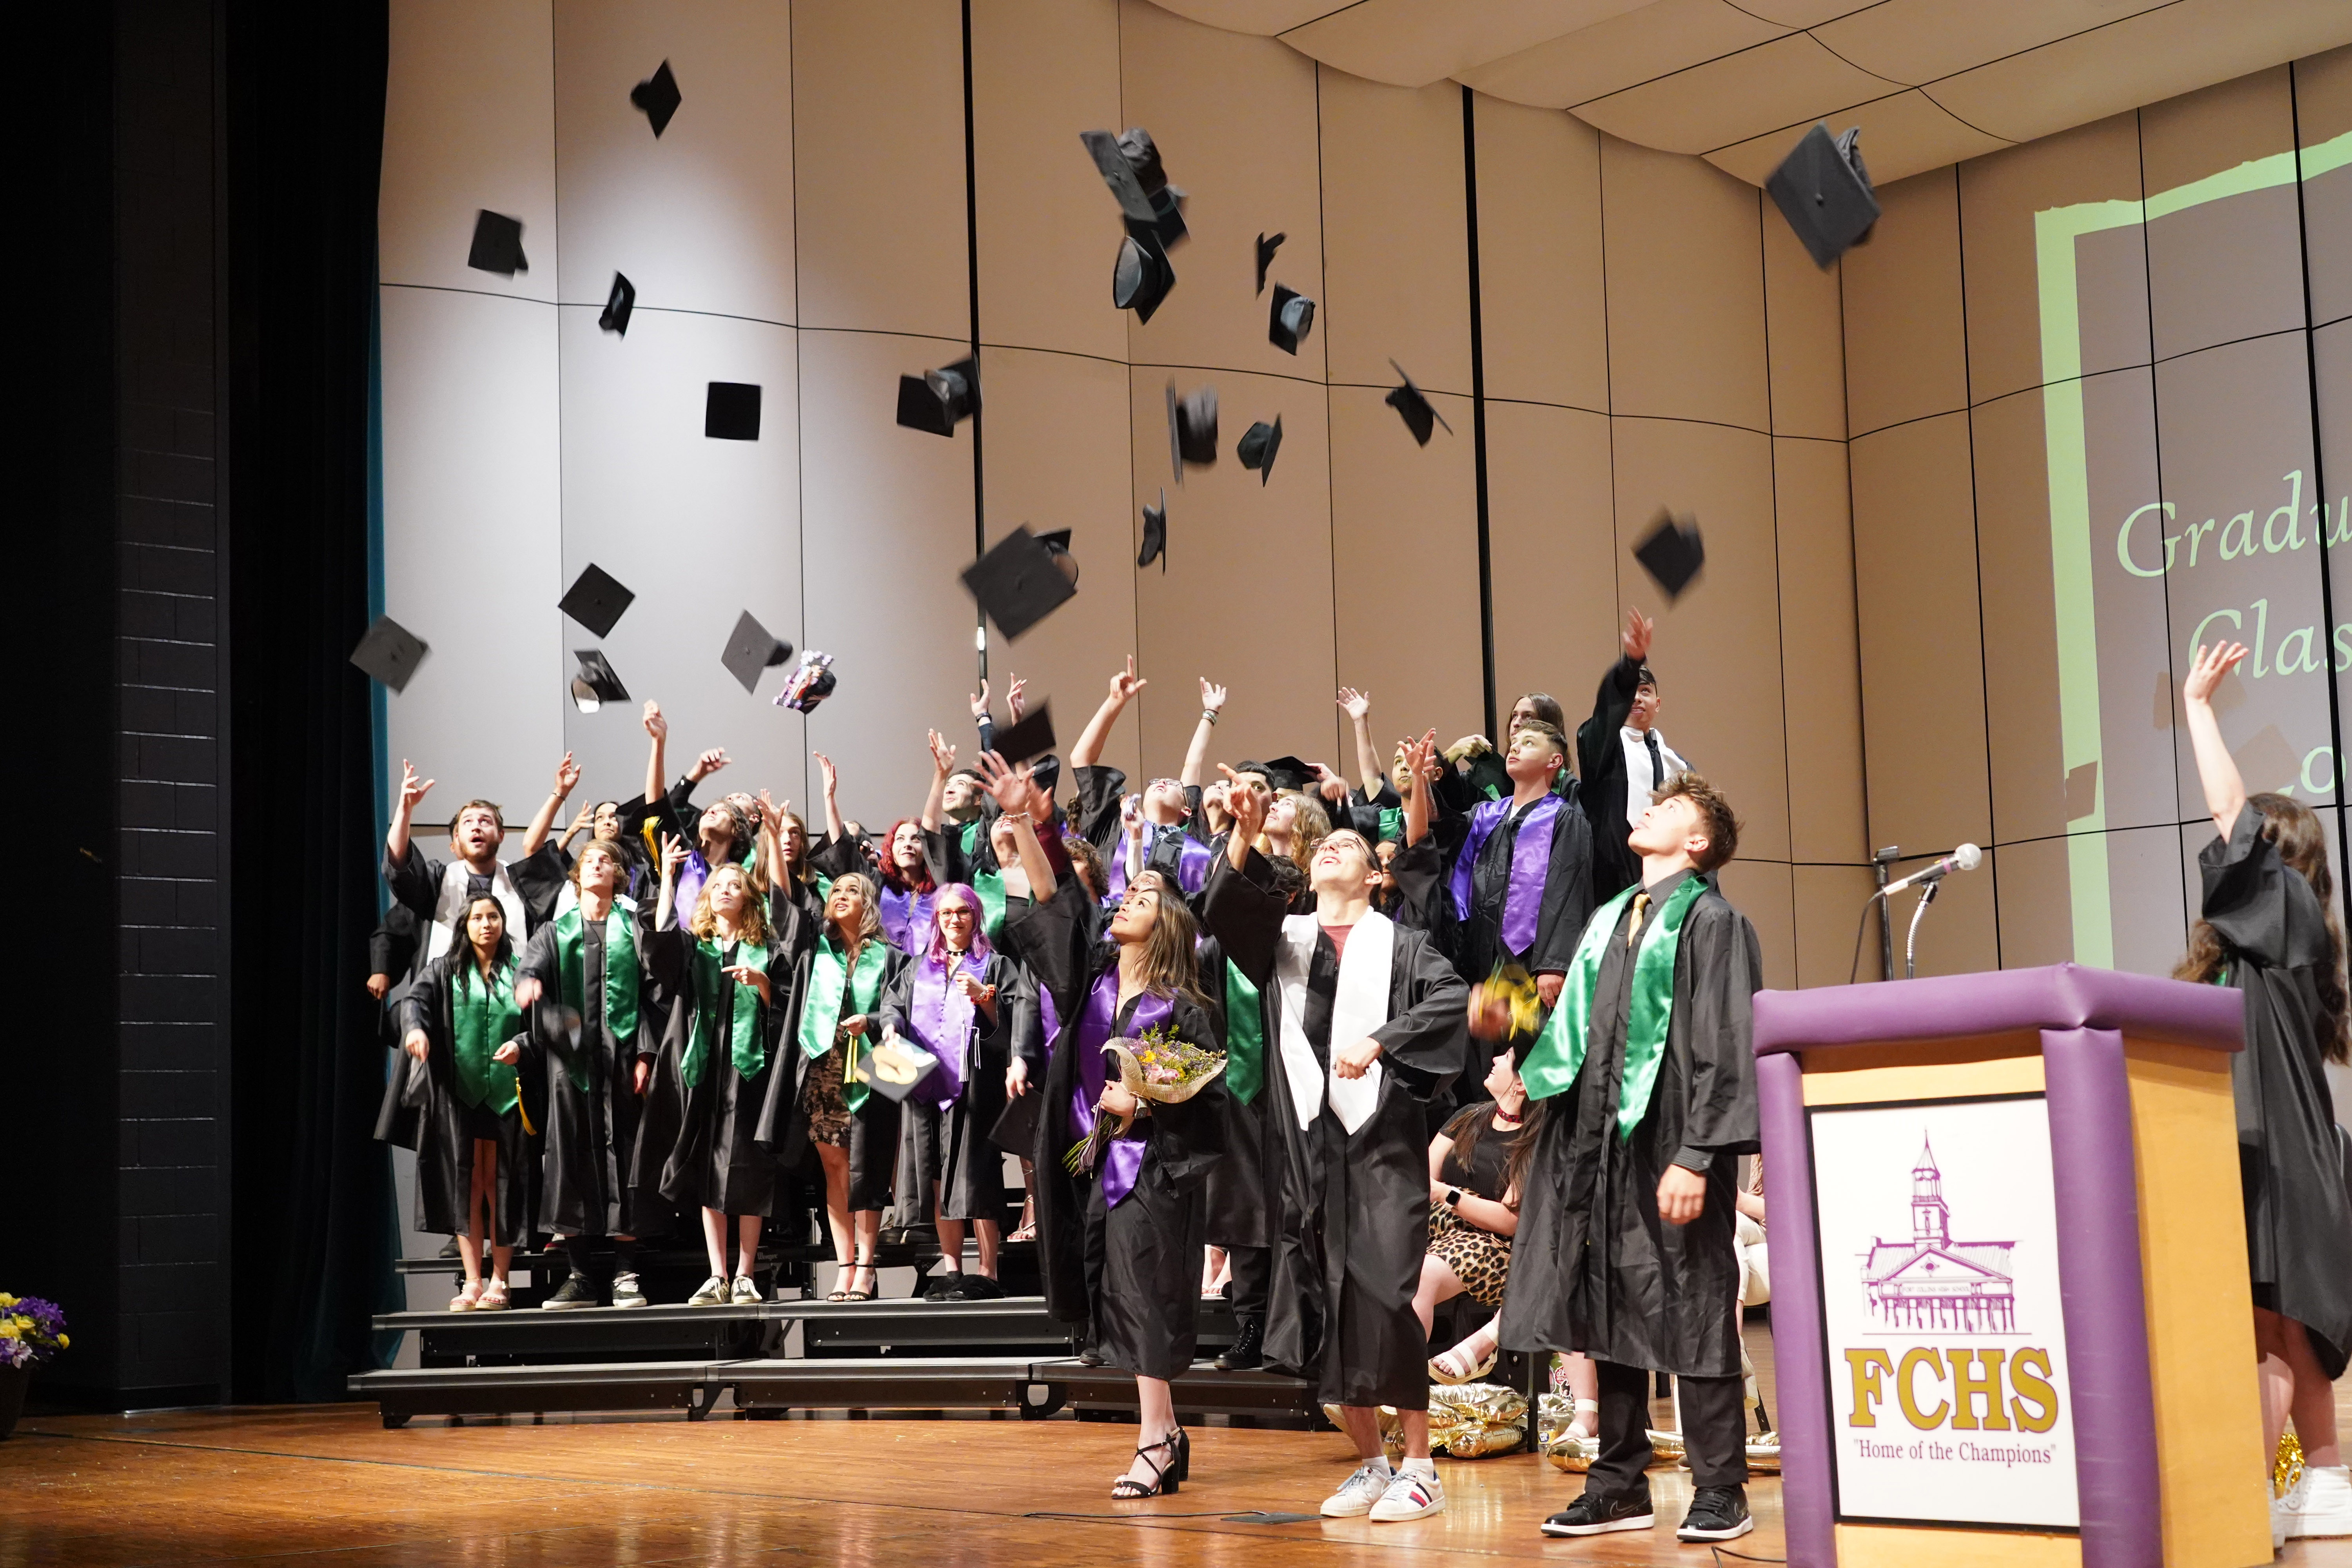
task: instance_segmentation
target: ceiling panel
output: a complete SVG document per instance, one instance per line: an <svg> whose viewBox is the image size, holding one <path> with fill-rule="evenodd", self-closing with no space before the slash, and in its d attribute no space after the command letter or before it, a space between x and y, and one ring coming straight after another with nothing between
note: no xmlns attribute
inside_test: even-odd
<svg viewBox="0 0 2352 1568"><path fill-rule="evenodd" d="M1983 0L1886 0L1814 29L1814 36L1837 55L1873 73L1910 84L1922 84L2134 15L2172 5L2176 0L2038 0L2021 5L1986 5Z"/></svg>
<svg viewBox="0 0 2352 1568"><path fill-rule="evenodd" d="M1835 132L1857 126L1863 131L1860 145L1864 165L1874 184L1883 185L1913 174L2000 149L2010 143L1968 126L1915 89L1822 116ZM1813 121L1805 121L1706 154L1708 162L1743 180L1760 185Z"/></svg>
<svg viewBox="0 0 2352 1568"><path fill-rule="evenodd" d="M1360 0L1355 5L1282 34L1285 42L1325 64L1372 80L1419 88L1639 8L1643 0L1491 0L1474 5L1456 0Z"/></svg>
<svg viewBox="0 0 2352 1568"><path fill-rule="evenodd" d="M1746 0L1743 7L1768 21L1793 28L1812 27L1843 16L1868 8L1870 0ZM2041 0L2029 0L2037 5Z"/></svg>
<svg viewBox="0 0 2352 1568"><path fill-rule="evenodd" d="M1823 105L1853 104L1883 97L1894 86L1840 59L1808 35L1800 32L1579 106L1578 116L1605 132L1654 149L1692 153L1706 153L1814 116Z"/></svg>
<svg viewBox="0 0 2352 1568"><path fill-rule="evenodd" d="M1349 0L1156 0L1161 8L1190 20L1225 30L1257 35L1274 35L1345 8Z"/></svg>
<svg viewBox="0 0 2352 1568"><path fill-rule="evenodd" d="M1564 109L1785 35L1789 29L1760 19L1722 0L1653 0L1646 5L1458 74L1461 80L1481 91L1524 105Z"/></svg>

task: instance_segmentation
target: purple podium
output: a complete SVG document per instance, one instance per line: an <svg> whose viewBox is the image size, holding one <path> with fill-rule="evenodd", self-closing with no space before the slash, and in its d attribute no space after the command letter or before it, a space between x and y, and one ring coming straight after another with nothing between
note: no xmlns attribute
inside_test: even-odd
<svg viewBox="0 0 2352 1568"><path fill-rule="evenodd" d="M2272 1561L2230 1067L2242 1038L2238 992L2072 966L1758 995L1755 1037L1773 1277L1772 1318L1789 1563L1818 1568L2002 1563L2074 1568L2236 1568Z"/></svg>

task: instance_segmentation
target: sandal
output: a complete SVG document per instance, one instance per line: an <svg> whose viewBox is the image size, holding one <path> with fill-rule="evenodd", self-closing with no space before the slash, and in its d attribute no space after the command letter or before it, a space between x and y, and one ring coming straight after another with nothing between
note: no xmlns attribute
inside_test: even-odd
<svg viewBox="0 0 2352 1568"><path fill-rule="evenodd" d="M474 1310L478 1311L496 1311L508 1310L510 1305L507 1283L504 1279L493 1278L483 1289Z"/></svg>
<svg viewBox="0 0 2352 1568"><path fill-rule="evenodd" d="M1463 1345L1457 1345L1428 1361L1430 1377L1439 1384L1456 1385L1471 1382L1490 1373L1497 1363L1498 1350L1491 1347L1485 1352L1484 1359L1473 1363Z"/></svg>
<svg viewBox="0 0 2352 1568"><path fill-rule="evenodd" d="M877 1298L878 1288L878 1276L876 1267L870 1260L857 1262L852 1265L853 1273L860 1268L866 1272L868 1281L867 1287L863 1290L852 1289L845 1293L844 1300L850 1301L871 1301Z"/></svg>
<svg viewBox="0 0 2352 1568"><path fill-rule="evenodd" d="M484 1283L478 1279L467 1282L459 1294L451 1300L448 1310L453 1312L466 1312L477 1310L484 1289Z"/></svg>
<svg viewBox="0 0 2352 1568"><path fill-rule="evenodd" d="M1150 1465L1156 1475L1149 1484L1123 1475L1115 1480L1110 1494L1114 1500L1137 1500L1179 1493L1181 1482L1189 1476L1189 1437L1180 1426L1159 1441L1138 1447L1135 1455ZM1165 1465L1151 1457L1155 1450L1165 1448L1170 1456Z"/></svg>

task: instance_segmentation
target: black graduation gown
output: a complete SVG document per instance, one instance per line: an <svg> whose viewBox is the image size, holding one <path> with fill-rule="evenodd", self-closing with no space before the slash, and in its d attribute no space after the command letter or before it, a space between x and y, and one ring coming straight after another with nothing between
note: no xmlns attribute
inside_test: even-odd
<svg viewBox="0 0 2352 1568"><path fill-rule="evenodd" d="M778 1048L793 965L781 948L743 945L737 960L763 968L771 979L771 1000L760 1005L756 1026L763 1055L763 1067L750 1076L739 1072L728 1045L734 981L719 974L719 994L704 995L694 964L695 939L676 926L646 936L643 949L657 972L675 976L675 999L664 1029L647 1109L639 1142L641 1170L657 1173L659 1196L681 1209L701 1206L735 1215L769 1214L773 1200L777 1162L755 1136L777 1068ZM699 1085L688 1086L684 1079L684 1059L697 1014L713 1009L709 1056ZM656 1138L674 1117L676 1129L657 1143Z"/></svg>
<svg viewBox="0 0 2352 1568"><path fill-rule="evenodd" d="M1594 908L1641 880L1641 858L1630 849L1627 808L1628 780L1621 733L1630 716L1638 684L1640 663L1622 656L1601 676L1592 714L1580 725L1575 737L1578 782L1577 793L1591 828Z"/></svg>
<svg viewBox="0 0 2352 1568"><path fill-rule="evenodd" d="M758 1141L771 1148L784 1169L798 1169L811 1152L803 1096L812 1061L799 1045L803 1005L810 993L817 935L813 928L805 943L793 960L780 1047L784 1062L774 1073L758 1119ZM883 1095L869 1091L863 1105L850 1115L848 1142L849 1176L848 1206L854 1212L884 1210L890 1206L901 1132L900 1106ZM865 1034L831 1048L838 1052L861 1053L880 1038L883 1001L910 961L877 935L868 940L882 943L885 959L873 1009L866 1015ZM842 994L843 1021L849 1017L850 992L845 979ZM845 1080L855 1058L844 1056Z"/></svg>
<svg viewBox="0 0 2352 1568"><path fill-rule="evenodd" d="M1554 819L1550 852L1533 941L1523 952L1507 949L1501 935L1514 855L1524 813L1507 812L1485 840L1472 871L1471 907L1467 920L1460 920L1453 946L1457 966L1467 982L1483 982L1506 957L1535 973L1566 972L1592 910L1592 826L1575 800L1562 800ZM1466 847L1466 833L1454 853ZM1445 910L1454 912L1449 892ZM1449 876L1455 861L1447 857Z"/></svg>
<svg viewBox="0 0 2352 1568"><path fill-rule="evenodd" d="M625 1039L609 1026L604 1002L607 943L604 921L582 921L582 994L577 1000L578 1047L574 1047L564 1014L573 1001L563 994L557 930L552 921L534 932L524 951L520 974L540 981L542 996L531 1010L524 1067L540 1080L532 1104L545 1103L545 1114L535 1119L542 1135L538 1228L565 1237L645 1236L667 1229L674 1215L658 1190L667 1143L648 1162L642 1159L638 1135L645 1102L633 1087L636 1061L656 1058L667 1014L656 998L661 985L644 956L652 935L650 911L641 905L632 916L639 958L639 1004L636 1026ZM573 1072L584 1073L586 1088L574 1084ZM677 975L660 977L674 987Z"/></svg>
<svg viewBox="0 0 2352 1568"><path fill-rule="evenodd" d="M1066 874L1055 896L1007 919L1003 940L1054 1001L1060 1025L1045 1076L1037 1140L1033 1151L1041 1272L1048 1310L1058 1321L1090 1324L1090 1342L1108 1363L1139 1375L1171 1380L1191 1368L1194 1356L1203 1248L1203 1183L1220 1157L1223 1119L1222 1081L1213 1081L1183 1104L1154 1104L1134 1124L1145 1146L1134 1189L1115 1207L1108 1205L1095 1176L1072 1176L1062 1157L1081 1137L1070 1105L1078 1081L1076 1031L1089 989L1118 958L1093 938L1083 890ZM1210 1014L1188 996L1172 998L1169 1025L1180 1038L1212 1050L1219 1044ZM1119 1009L1111 1037L1127 1033L1142 997Z"/></svg>
<svg viewBox="0 0 2352 1568"><path fill-rule="evenodd" d="M1538 1104L1500 1329L1506 1349L1577 1351L1613 1363L1696 1377L1728 1377L1741 1373L1737 1300L1740 1272L1735 1240L1736 1157L1759 1150L1752 1052L1751 997L1760 984L1760 951L1753 925L1711 887L1692 904L1680 935L1666 1042L1648 1109L1629 1139L1616 1128L1634 955L1619 933L1603 951L1589 1024L1590 1048L1575 1084ZM1685 1226L1668 1226L1657 1215L1656 1189L1665 1166L1684 1154L1706 1158L1706 1192L1701 1215ZM1658 883L1643 920L1646 930L1687 871Z"/></svg>
<svg viewBox="0 0 2352 1568"><path fill-rule="evenodd" d="M2252 1282L2255 1303L2306 1325L2315 1353L2331 1380L2343 1376L2352 1347L2352 1224L2321 1038L2325 1012L2316 982L2332 960L2323 910L2308 881L2280 860L2274 846L2261 834L2263 814L2245 805L2227 839L2217 838L2200 851L2204 917L2221 939L2228 960L2227 982L2244 994L2244 1048L2231 1058Z"/></svg>
<svg viewBox="0 0 2352 1568"><path fill-rule="evenodd" d="M1205 1185L1204 1238L1209 1245L1227 1248L1265 1248L1271 1244L1273 1195L1265 1178L1268 1168L1278 1168L1279 1151L1266 1110L1270 1097L1263 1082L1256 1095L1245 1104L1227 1082L1223 1101L1223 1156L1210 1172ZM1232 1023L1226 1005L1228 960L1222 944L1212 935L1202 942L1197 953L1202 991L1218 1005L1215 1019L1221 1041L1230 1049ZM1255 1004L1265 1047L1260 1078L1278 1069L1278 1021L1271 993L1261 989Z"/></svg>
<svg viewBox="0 0 2352 1568"><path fill-rule="evenodd" d="M375 1137L416 1152L415 1229L450 1236L467 1230L475 1131L488 1112L464 1104L456 1086L451 979L461 965L474 963L469 947L457 947L427 963L394 1011L396 1042L419 1028L429 1037L426 1061L420 1066L404 1053L397 1060L379 1110ZM524 1240L537 1170L520 1117L510 1111L496 1118L498 1153L496 1199L491 1217L497 1245L514 1245Z"/></svg>
<svg viewBox="0 0 2352 1568"><path fill-rule="evenodd" d="M1423 1410L1428 1405L1427 1338L1412 1308L1428 1237L1427 1101L1445 1095L1467 1062L1466 987L1427 931L1399 923L1392 958L1387 1023L1373 1032L1382 1046L1381 1099L1372 1113L1351 1135L1327 1105L1303 1130L1282 1059L1279 1027L1269 1035L1264 1101L1280 1158L1266 1177L1278 1192L1266 1354L1276 1367L1307 1378L1320 1401ZM1253 851L1241 873L1222 857L1213 864L1202 903L1205 922L1262 990L1271 992L1286 905L1265 858ZM1328 1081L1331 1049L1354 1044L1329 1038L1339 959L1328 935L1318 933L1307 979L1303 1027ZM1407 908L1425 906L1439 862L1427 840L1398 854L1395 867Z"/></svg>
<svg viewBox="0 0 2352 1568"><path fill-rule="evenodd" d="M415 957L419 967L429 960L429 935L448 862L425 858L413 836L404 857L396 862L386 851L379 870L394 901L409 910L418 924ZM568 878L569 861L552 834L537 853L506 866L525 912L525 930L509 931L509 942L519 945L529 932L554 916L556 902ZM463 946L461 935L452 945Z"/></svg>
<svg viewBox="0 0 2352 1568"><path fill-rule="evenodd" d="M902 1144L910 1160L907 1173L919 1181L925 1173L939 1179L940 1208L950 1219L1000 1219L1003 1209L1003 1152L987 1137L1005 1108L1004 1079L1015 1042L1036 1035L1034 984L1023 964L992 948L978 978L997 989L998 1017L993 1026L975 1005L965 1079L958 1098L942 1111L928 1085L919 1087L904 1111L910 1126L923 1129L923 1142L909 1137ZM914 1039L910 1023L916 982L927 960L916 958L897 968L881 1001L881 1017L905 1040ZM928 1194L902 1183L901 1194L917 1193L927 1211ZM936 1150L936 1161L919 1157Z"/></svg>

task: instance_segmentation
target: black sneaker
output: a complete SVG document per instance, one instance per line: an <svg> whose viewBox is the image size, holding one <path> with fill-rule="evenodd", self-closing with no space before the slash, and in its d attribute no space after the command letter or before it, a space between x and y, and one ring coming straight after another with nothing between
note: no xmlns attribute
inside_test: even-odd
<svg viewBox="0 0 2352 1568"><path fill-rule="evenodd" d="M1654 1528L1654 1510L1645 1488L1642 1495L1612 1499L1587 1489L1567 1509L1545 1521L1540 1529L1546 1536L1578 1537Z"/></svg>
<svg viewBox="0 0 2352 1568"><path fill-rule="evenodd" d="M956 1299L968 1301L998 1300L1004 1299L1005 1293L998 1280L984 1275L968 1271L961 1276L961 1284Z"/></svg>
<svg viewBox="0 0 2352 1568"><path fill-rule="evenodd" d="M563 1310L594 1308L598 1305L597 1292L593 1285L578 1272L573 1272L541 1303L542 1310Z"/></svg>
<svg viewBox="0 0 2352 1568"><path fill-rule="evenodd" d="M965 1278L960 1271L944 1273L931 1278L926 1282L919 1298L928 1301L961 1300Z"/></svg>
<svg viewBox="0 0 2352 1568"><path fill-rule="evenodd" d="M1743 1487L1707 1487L1696 1489L1692 1505L1677 1531L1677 1539L1685 1542L1727 1541L1750 1532L1754 1524L1745 1500Z"/></svg>
<svg viewBox="0 0 2352 1568"><path fill-rule="evenodd" d="M1255 1313L1243 1315L1239 1318L1236 1338L1214 1361L1213 1365L1219 1372L1259 1368L1264 1361L1262 1345L1264 1321L1262 1316Z"/></svg>

